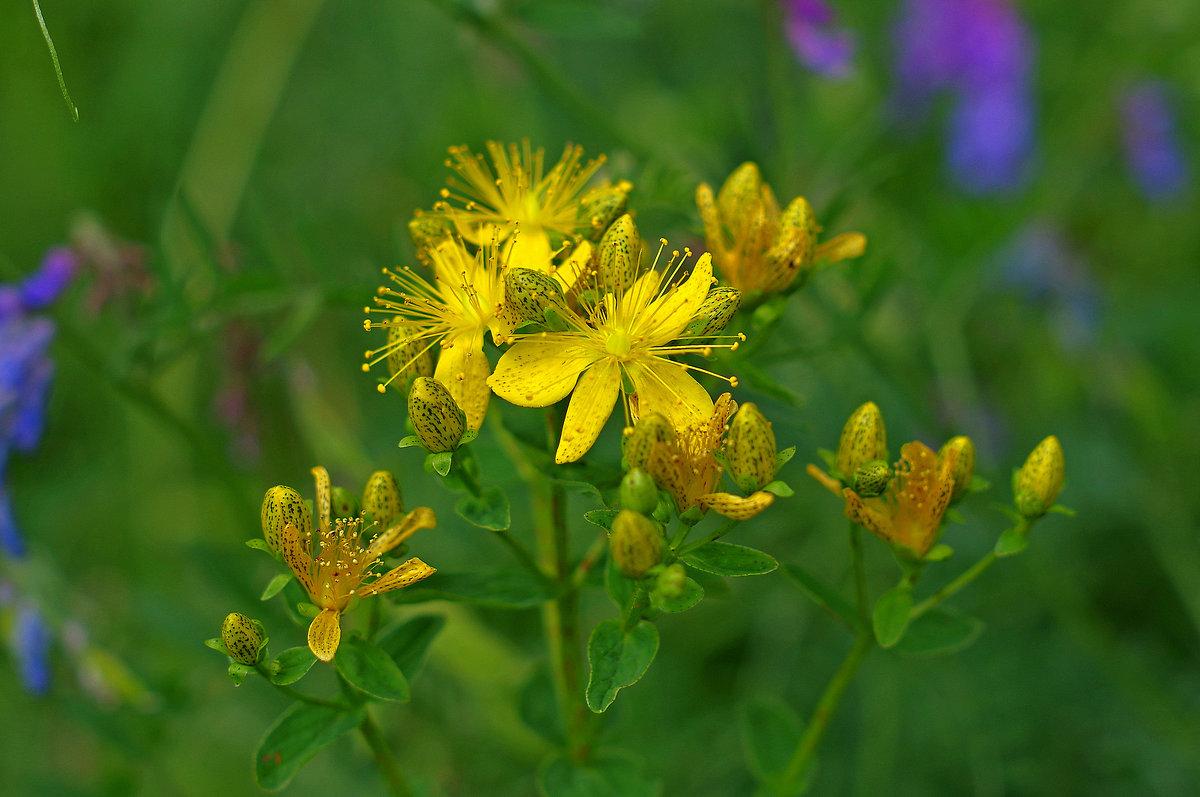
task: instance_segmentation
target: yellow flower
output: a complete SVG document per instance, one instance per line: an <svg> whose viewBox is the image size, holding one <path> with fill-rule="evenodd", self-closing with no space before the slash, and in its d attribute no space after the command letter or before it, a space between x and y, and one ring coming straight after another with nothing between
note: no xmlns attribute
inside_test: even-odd
<svg viewBox="0 0 1200 797"><path fill-rule="evenodd" d="M431 508L419 507L363 545L362 535L375 527L364 528L362 518L340 519L331 524L331 493L329 475L322 466L311 469L316 481L319 528L319 549L314 560L311 534L303 532L290 523L284 527L282 551L285 560L320 612L313 620L308 631L308 646L317 658L327 662L333 659L340 642L340 615L354 598L376 595L413 584L433 574L436 570L416 557L379 576L376 566L380 557L420 529L435 527L436 519Z"/></svg>
<svg viewBox="0 0 1200 797"><path fill-rule="evenodd" d="M943 516L949 504L955 485L954 474L957 466L958 452L951 449L941 458L921 442L910 442L901 447L901 461L896 463L894 477L882 496L864 499L847 487L842 491L846 501L845 511L848 518L886 541L903 546L922 558L936 541Z"/></svg>
<svg viewBox="0 0 1200 797"><path fill-rule="evenodd" d="M815 264L822 261L832 262L861 255L865 248L865 238L859 233L843 234L823 243L816 243L820 230L810 205L802 196L794 199L782 213L771 189L763 180L756 164L748 161L736 169L725 182L716 196L706 183L697 188L696 200L706 233L706 243L723 278L732 286L746 293L772 294L785 290L798 277L805 280Z"/></svg>
<svg viewBox="0 0 1200 797"><path fill-rule="evenodd" d="M496 238L509 244L505 254L513 267L538 267L533 265L548 262L553 254L550 232L566 237L590 227L592 219L582 211L579 195L585 184L605 161L604 155L582 164L582 148L568 144L559 162L546 172L543 148L533 150L527 139L519 146L488 142L486 147L491 159L490 167L481 154L474 154L465 146L451 147L446 163L459 177L448 180L449 186L441 191L443 199L457 202L461 207L442 201L433 209L450 220L464 239L479 246Z"/></svg>
<svg viewBox="0 0 1200 797"><path fill-rule="evenodd" d="M676 428L683 428L711 414L712 402L706 391L687 371L701 369L672 360L667 356L694 353L708 355L714 346L690 342L682 333L704 301L713 280L709 255L701 255L687 279L673 280L691 254L674 252L664 274L655 269L663 250L661 245L653 266L638 276L590 272L574 291L579 311L568 310L564 331L514 336L517 341L500 359L488 384L499 397L519 406L544 408L572 394L554 461L560 464L577 460L591 448L621 395L625 396L627 423L655 411L667 417ZM578 290L589 278L591 283L585 290Z"/></svg>

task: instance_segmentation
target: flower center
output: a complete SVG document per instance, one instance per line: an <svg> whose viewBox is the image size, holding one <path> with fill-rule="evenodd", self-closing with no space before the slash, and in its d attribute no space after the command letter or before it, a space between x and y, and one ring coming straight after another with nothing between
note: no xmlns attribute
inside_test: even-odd
<svg viewBox="0 0 1200 797"><path fill-rule="evenodd" d="M606 340L605 347L605 351L609 354L618 357L624 357L628 355L632 347L632 340L624 330L617 329L610 332Z"/></svg>

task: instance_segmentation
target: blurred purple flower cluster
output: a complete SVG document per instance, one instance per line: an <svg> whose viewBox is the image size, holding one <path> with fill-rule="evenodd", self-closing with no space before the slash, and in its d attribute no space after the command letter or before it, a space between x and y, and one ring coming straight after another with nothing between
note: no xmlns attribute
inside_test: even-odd
<svg viewBox="0 0 1200 797"><path fill-rule="evenodd" d="M1167 86L1159 81L1147 80L1134 85L1119 98L1124 148L1130 173L1141 192L1151 201L1164 201L1180 194L1189 183L1189 167L1181 146Z"/></svg>
<svg viewBox="0 0 1200 797"><path fill-rule="evenodd" d="M834 15L829 5L823 0L783 0L786 32L789 43L798 60L813 71L830 78L844 78L850 74L855 47L854 38L850 32L833 27Z"/></svg>

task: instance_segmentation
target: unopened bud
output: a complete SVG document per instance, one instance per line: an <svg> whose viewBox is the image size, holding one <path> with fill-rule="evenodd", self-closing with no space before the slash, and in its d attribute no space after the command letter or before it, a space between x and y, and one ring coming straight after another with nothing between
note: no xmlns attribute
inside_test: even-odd
<svg viewBox="0 0 1200 797"><path fill-rule="evenodd" d="M619 490L620 505L624 508L647 515L653 512L658 503L658 494L656 485L652 477L644 470L640 468L633 468L626 473L621 482Z"/></svg>
<svg viewBox="0 0 1200 797"><path fill-rule="evenodd" d="M624 460L628 468L645 468L655 445L659 443L672 444L676 438L675 430L665 416L658 413L652 413L641 418L623 439Z"/></svg>
<svg viewBox="0 0 1200 797"><path fill-rule="evenodd" d="M741 300L741 292L736 288L725 286L718 286L710 289L704 301L684 330L683 337L705 338L719 333L724 330L738 310Z"/></svg>
<svg viewBox="0 0 1200 797"><path fill-rule="evenodd" d="M364 489L362 499L362 509L371 515L381 530L389 528L404 512L402 492L398 480L390 471L380 470L371 474Z"/></svg>
<svg viewBox="0 0 1200 797"><path fill-rule="evenodd" d="M876 460L859 466L853 473L851 480L851 489L860 496L865 498L876 497L884 493L893 475L892 469L888 462L881 460Z"/></svg>
<svg viewBox="0 0 1200 797"><path fill-rule="evenodd" d="M876 460L887 460L886 432L883 419L879 409L873 402L866 402L854 411L843 428L836 457L835 465L844 480L848 480L860 465Z"/></svg>
<svg viewBox="0 0 1200 797"><path fill-rule="evenodd" d="M766 254L767 264L766 268L767 276L763 289L768 292L778 292L788 288L800 273L802 281L807 278L813 264L819 229L813 209L805 198L797 197L787 206L781 217L778 237Z"/></svg>
<svg viewBox="0 0 1200 797"><path fill-rule="evenodd" d="M579 213L580 221L587 223L590 227L589 240L596 241L602 236L614 220L625 213L629 194L633 187L628 181L620 181L615 184L602 186L592 189L582 198Z"/></svg>
<svg viewBox="0 0 1200 797"><path fill-rule="evenodd" d="M435 215L417 214L408 224L408 230L413 243L419 251L434 248L449 238L453 233L453 228L449 220L441 216Z"/></svg>
<svg viewBox="0 0 1200 797"><path fill-rule="evenodd" d="M938 459L939 467L950 457L954 457L952 472L954 486L950 501L953 504L961 500L967 492L974 475L975 463L975 451L973 443L969 437L960 435L949 440L938 450Z"/></svg>
<svg viewBox="0 0 1200 797"><path fill-rule="evenodd" d="M627 509L622 511L614 518L609 537L611 554L616 565L627 576L635 579L640 578L661 561L664 546L661 532L655 523L639 513Z"/></svg>
<svg viewBox="0 0 1200 797"><path fill-rule="evenodd" d="M335 486L331 490L331 514L333 519L349 519L357 517L361 510L360 499L351 491L343 487Z"/></svg>
<svg viewBox="0 0 1200 797"><path fill-rule="evenodd" d="M466 415L442 383L431 377L420 377L415 380L409 392L408 403L409 417L418 438L428 451L435 453L454 451L461 441L466 428Z"/></svg>
<svg viewBox="0 0 1200 797"><path fill-rule="evenodd" d="M730 424L725 451L725 456L729 472L734 481L743 492L749 493L760 489L774 479L776 468L776 441L771 425L754 404L747 402L740 405Z"/></svg>
<svg viewBox="0 0 1200 797"><path fill-rule="evenodd" d="M658 576L656 582L655 591L659 597L665 600L672 600L681 596L686 588L686 568L680 563L676 562L662 570Z"/></svg>
<svg viewBox="0 0 1200 797"><path fill-rule="evenodd" d="M266 491L261 508L261 520L264 539L272 551L278 551L283 540L283 529L289 524L295 526L302 536L312 533L311 511L300 494L292 488L282 485L278 485Z"/></svg>
<svg viewBox="0 0 1200 797"><path fill-rule="evenodd" d="M626 289L633 284L640 260L642 244L636 225L629 213L619 217L607 230L598 245L598 257L600 284L609 290Z"/></svg>
<svg viewBox="0 0 1200 797"><path fill-rule="evenodd" d="M421 376L431 376L434 371L434 361L432 352L427 341L411 338L411 330L402 326L390 326L388 330L387 347L390 352L387 359L387 368L390 377L397 377L388 382L393 388L403 393L407 391L412 379ZM403 372L403 377L396 376Z"/></svg>
<svg viewBox="0 0 1200 797"><path fill-rule="evenodd" d="M1023 466L1014 477L1013 490L1018 511L1024 516L1031 519L1045 514L1053 505L1062 487L1064 468L1063 452L1057 437L1052 435L1042 440L1029 456Z"/></svg>
<svg viewBox="0 0 1200 797"><path fill-rule="evenodd" d="M261 623L237 612L227 614L222 624L221 635L222 641L230 655L236 662L248 666L253 666L258 663L265 636L265 632Z"/></svg>
<svg viewBox="0 0 1200 797"><path fill-rule="evenodd" d="M740 228L745 220L756 215L762 202L762 192L763 182L758 166L752 162L745 162L733 171L723 184L717 196L717 206L723 218L733 227Z"/></svg>
<svg viewBox="0 0 1200 797"><path fill-rule="evenodd" d="M526 322L543 323L546 309L552 309L565 316L567 312L567 304L561 287L557 281L549 275L532 269L520 268L509 268L504 275L505 296L504 303L505 313L515 325Z"/></svg>

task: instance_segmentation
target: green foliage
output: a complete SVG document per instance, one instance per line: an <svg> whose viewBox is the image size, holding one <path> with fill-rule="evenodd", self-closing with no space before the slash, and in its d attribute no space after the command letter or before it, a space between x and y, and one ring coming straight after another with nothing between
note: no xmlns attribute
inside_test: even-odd
<svg viewBox="0 0 1200 797"><path fill-rule="evenodd" d="M974 642L982 632L984 625L980 620L945 609L936 607L911 620L903 636L893 649L903 653L928 655L954 653L962 650Z"/></svg>
<svg viewBox="0 0 1200 797"><path fill-rule="evenodd" d="M910 584L902 583L883 593L876 602L873 614L873 625L875 638L882 647L891 647L900 641L909 625L912 606L912 590Z"/></svg>
<svg viewBox="0 0 1200 797"><path fill-rule="evenodd" d="M771 555L744 546L715 541L694 549L681 558L688 564L700 570L717 575L726 576L744 576L765 574L774 571L778 566L778 562Z"/></svg>
<svg viewBox="0 0 1200 797"><path fill-rule="evenodd" d="M279 654L268 666L271 682L278 685L287 685L297 682L305 676L316 662L316 658L306 645L287 649Z"/></svg>
<svg viewBox="0 0 1200 797"><path fill-rule="evenodd" d="M621 620L615 618L603 621L594 628L588 642L588 656L590 671L586 692L587 704L592 711L599 713L606 711L613 702L620 690L635 683L642 678L658 651L659 635L657 628L649 622L641 621L626 631Z"/></svg>
<svg viewBox="0 0 1200 797"><path fill-rule="evenodd" d="M455 509L458 515L472 524L481 528L498 531L503 531L509 528L511 522L509 500L504 490L498 487L486 488L479 496L463 496L455 503Z"/></svg>
<svg viewBox="0 0 1200 797"><path fill-rule="evenodd" d="M298 703L287 709L268 730L258 745L254 755L256 783L266 791L278 791L287 786L299 769L325 747L346 732L356 727L362 719L360 710L344 710Z"/></svg>
<svg viewBox="0 0 1200 797"><path fill-rule="evenodd" d="M333 662L341 675L350 685L376 699L388 701L407 702L411 697L408 681L391 656L378 646L360 637L353 636L342 640Z"/></svg>

